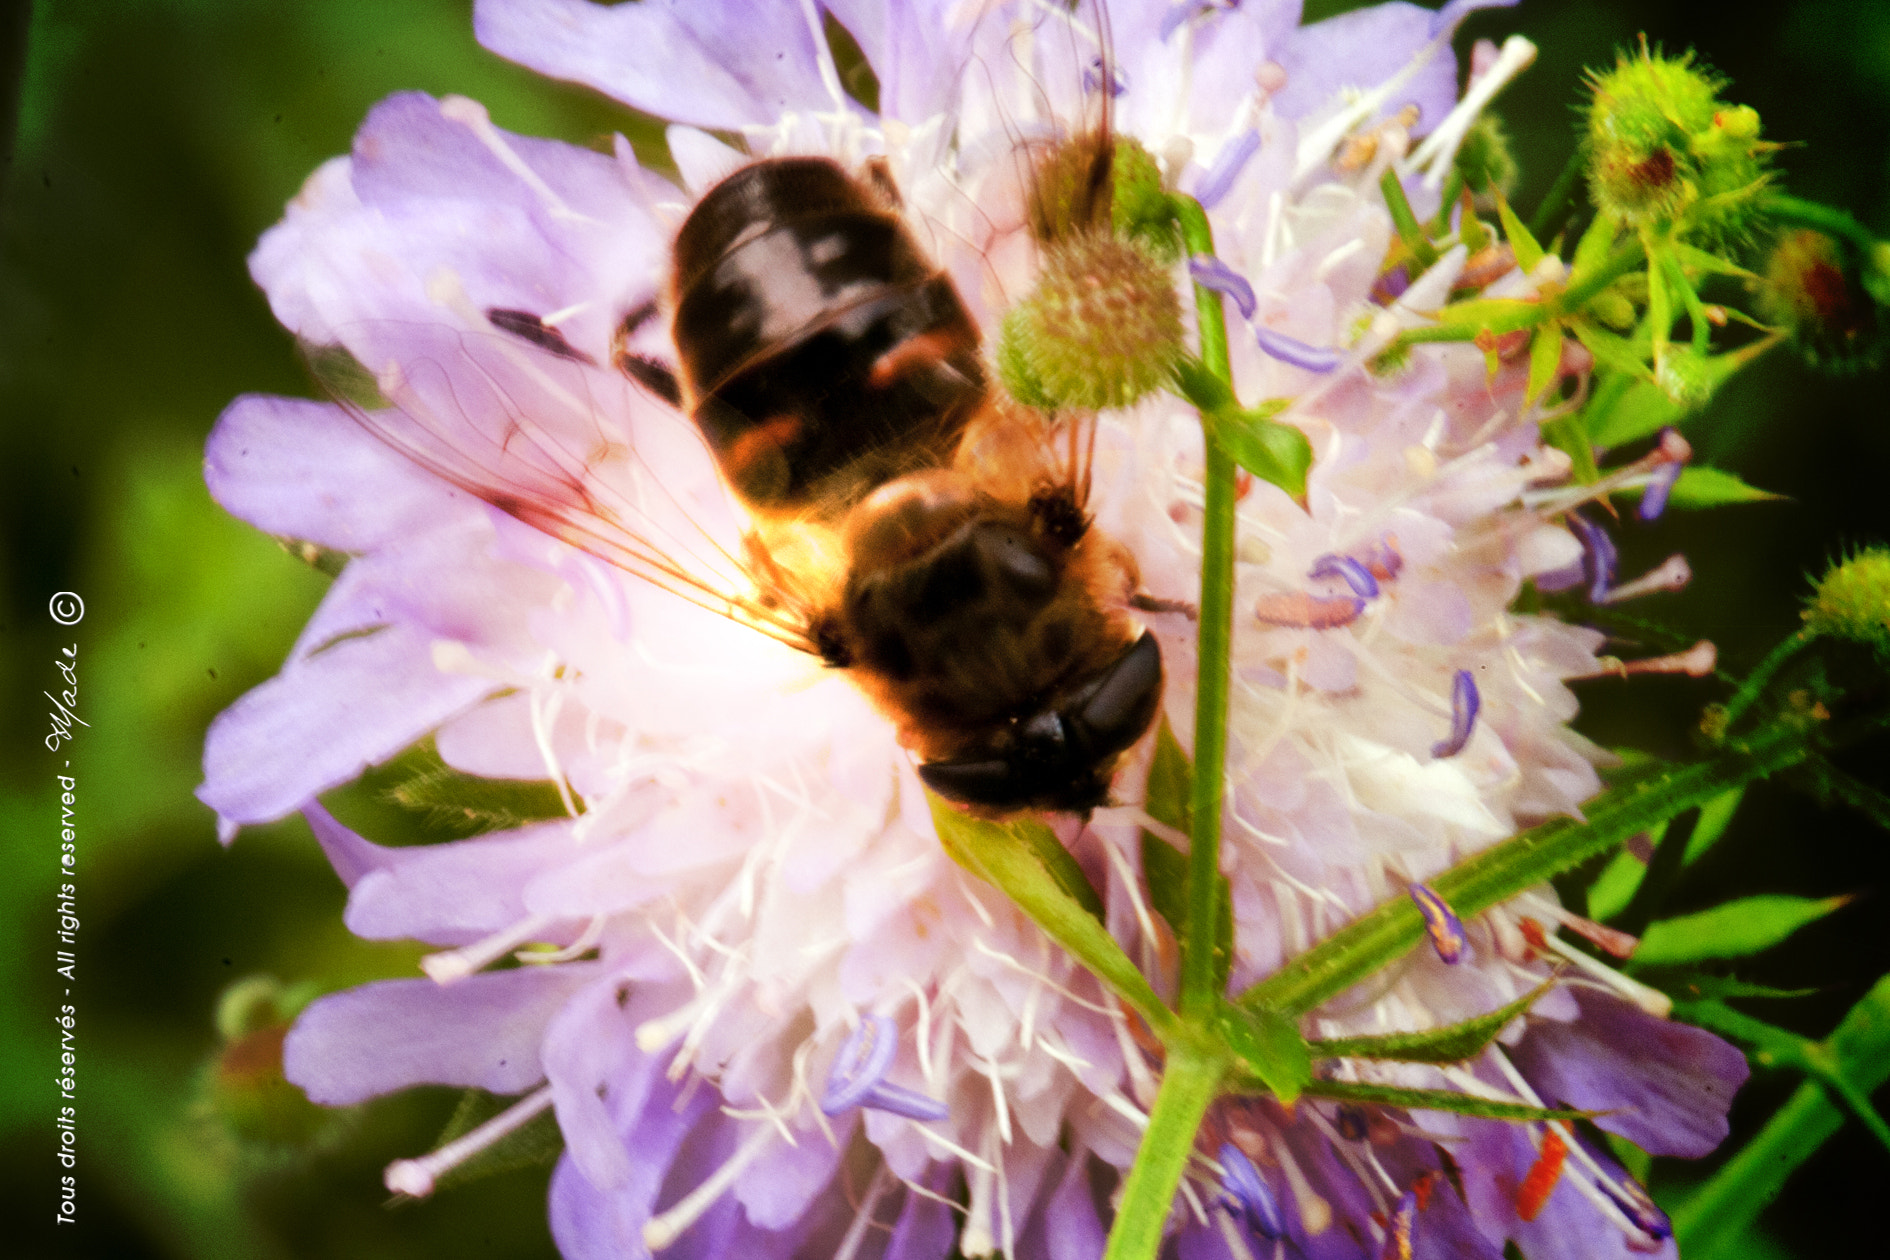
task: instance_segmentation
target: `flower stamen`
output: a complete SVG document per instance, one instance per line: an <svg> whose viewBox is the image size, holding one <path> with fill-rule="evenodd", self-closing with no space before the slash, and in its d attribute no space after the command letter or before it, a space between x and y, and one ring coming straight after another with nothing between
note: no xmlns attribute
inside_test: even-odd
<svg viewBox="0 0 1890 1260"><path fill-rule="evenodd" d="M1473 732L1480 709L1480 694L1471 671L1459 668L1453 676L1451 708L1452 716L1450 733L1446 739L1434 745L1431 750L1433 758L1441 759L1458 755L1467 744Z"/></svg>
<svg viewBox="0 0 1890 1260"><path fill-rule="evenodd" d="M393 1160L384 1172L383 1183L390 1192L418 1199L430 1196L441 1175L483 1151L519 1128L553 1104L552 1086L545 1085L472 1130L420 1158Z"/></svg>
<svg viewBox="0 0 1890 1260"><path fill-rule="evenodd" d="M913 1091L883 1082L897 1047L898 1031L891 1017L873 1013L860 1020L835 1057L820 1106L825 1115L836 1116L857 1106L866 1106L919 1121L940 1121L950 1114L946 1105ZM993 1087L1002 1103L1002 1089L993 1075Z"/></svg>
<svg viewBox="0 0 1890 1260"><path fill-rule="evenodd" d="M1407 884L1407 892L1423 916L1426 932L1437 955L1446 964L1455 965L1462 960L1467 943L1467 939L1462 923L1441 896L1420 881Z"/></svg>

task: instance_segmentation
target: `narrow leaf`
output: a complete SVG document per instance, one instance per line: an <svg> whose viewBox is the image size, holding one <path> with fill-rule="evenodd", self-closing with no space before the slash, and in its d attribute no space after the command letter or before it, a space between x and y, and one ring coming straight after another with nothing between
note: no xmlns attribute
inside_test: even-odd
<svg viewBox="0 0 1890 1260"><path fill-rule="evenodd" d="M1216 1016L1216 1027L1227 1047L1238 1057L1243 1067L1283 1103L1291 1104L1312 1080L1312 1055L1294 1020L1277 1012L1265 1009L1251 1010L1223 1002Z"/></svg>
<svg viewBox="0 0 1890 1260"><path fill-rule="evenodd" d="M1381 177L1380 188L1400 241L1411 254L1421 269L1430 267L1437 260L1437 251L1425 235L1407 199L1396 172L1388 168Z"/></svg>
<svg viewBox="0 0 1890 1260"><path fill-rule="evenodd" d="M1646 377L1649 371L1641 348L1629 339L1599 326L1595 321L1588 319L1573 319L1567 322L1569 328L1593 355L1599 367L1633 377Z"/></svg>
<svg viewBox="0 0 1890 1260"><path fill-rule="evenodd" d="M999 888L1048 934L1141 1014L1159 1034L1171 1030L1175 1021L1141 973L1100 923L1102 902L1075 861L1043 824L1034 820L1001 824L970 818L928 792L932 813L942 848L962 867Z"/></svg>
<svg viewBox="0 0 1890 1260"><path fill-rule="evenodd" d="M1563 334L1559 324L1551 322L1543 325L1536 330L1531 341L1525 403L1533 403L1554 381L1562 357Z"/></svg>
<svg viewBox="0 0 1890 1260"><path fill-rule="evenodd" d="M1314 1058L1360 1058L1432 1063L1457 1063L1479 1054L1511 1021L1525 1013L1555 982L1548 981L1512 1002L1492 1012L1461 1022L1420 1032L1357 1037L1310 1042L1309 1048Z"/></svg>
<svg viewBox="0 0 1890 1260"><path fill-rule="evenodd" d="M1698 913L1657 921L1647 929L1633 958L1636 967L1682 964L1708 959L1749 956L1779 944L1800 929L1849 903L1850 897L1816 899L1779 895L1763 895L1735 900Z"/></svg>
<svg viewBox="0 0 1890 1260"><path fill-rule="evenodd" d="M1192 831L1192 765L1164 718L1159 726L1145 799L1145 810L1158 821L1185 832ZM1169 924L1178 941L1188 939L1188 892L1189 864L1187 854L1168 841L1144 829L1141 836L1142 867L1152 907ZM1216 884L1219 907L1215 948L1217 991L1224 991L1233 953L1233 917L1230 882L1217 871Z"/></svg>
<svg viewBox="0 0 1890 1260"><path fill-rule="evenodd" d="M1664 427L1678 424L1687 414L1686 408L1675 402L1650 379L1640 379L1632 382L1612 405L1595 416L1591 436L1596 445L1608 449L1654 434Z"/></svg>
<svg viewBox="0 0 1890 1260"><path fill-rule="evenodd" d="M1617 232L1616 223L1606 215L1600 213L1594 217L1578 242L1572 259L1570 285L1578 284L1600 269L1610 257Z"/></svg>
<svg viewBox="0 0 1890 1260"><path fill-rule="evenodd" d="M1735 474L1715 468L1694 465L1683 469L1669 496L1669 506L1674 508L1697 509L1740 503L1780 500L1783 496L1750 486Z"/></svg>
<svg viewBox="0 0 1890 1260"><path fill-rule="evenodd" d="M1483 1098L1450 1090L1420 1089L1353 1082L1315 1080L1304 1089L1305 1095L1415 1110L1442 1111L1479 1118L1518 1121L1580 1120L1590 1118L1594 1113L1571 1109L1557 1109Z"/></svg>
<svg viewBox="0 0 1890 1260"><path fill-rule="evenodd" d="M1616 855L1588 891L1588 915L1598 920L1611 920L1626 908L1646 871L1646 863L1625 850ZM1741 786L1702 804L1699 819L1687 844L1682 866L1691 866L1725 834L1743 799L1745 789ZM1651 829L1653 842L1657 846L1667 824L1663 821Z"/></svg>
<svg viewBox="0 0 1890 1260"><path fill-rule="evenodd" d="M1559 817L1527 830L1464 861L1429 882L1465 919L1610 849L1653 824L1743 784L1797 764L1808 755L1810 732L1777 722L1761 729L1744 741L1688 766L1669 766L1608 791L1584 804L1585 821ZM1276 973L1248 989L1239 999L1242 1005L1270 1007L1292 1016L1312 1009L1406 953L1423 935L1422 919L1409 897L1400 894L1286 963Z"/></svg>
<svg viewBox="0 0 1890 1260"><path fill-rule="evenodd" d="M1545 317L1545 308L1541 302L1529 299L1499 298L1474 298L1440 307L1432 316L1444 327L1479 329L1499 334L1534 326Z"/></svg>
<svg viewBox="0 0 1890 1260"><path fill-rule="evenodd" d="M1689 272L1730 276L1746 280L1757 280L1755 274L1722 256L1676 241L1672 246L1675 263Z"/></svg>
<svg viewBox="0 0 1890 1260"><path fill-rule="evenodd" d="M1306 480L1313 458L1310 442L1302 431L1292 425L1273 421L1268 417L1279 408L1247 410L1226 410L1213 414L1214 435L1238 465L1257 477L1281 487L1297 501L1303 501L1306 493Z"/></svg>
<svg viewBox="0 0 1890 1260"><path fill-rule="evenodd" d="M1544 250L1499 192L1497 199L1498 215L1507 240L1511 246L1519 267L1525 275L1533 273L1536 267L1545 255Z"/></svg>

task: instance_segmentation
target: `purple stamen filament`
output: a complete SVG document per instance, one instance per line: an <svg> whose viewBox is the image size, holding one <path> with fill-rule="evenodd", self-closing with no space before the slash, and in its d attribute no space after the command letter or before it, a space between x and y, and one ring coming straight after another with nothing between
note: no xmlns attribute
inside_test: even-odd
<svg viewBox="0 0 1890 1260"><path fill-rule="evenodd" d="M1195 198L1205 209L1211 209L1226 196L1241 172L1260 146L1260 135L1256 129L1249 128L1224 146L1196 189Z"/></svg>
<svg viewBox="0 0 1890 1260"><path fill-rule="evenodd" d="M1257 308L1256 298L1251 285L1228 265L1212 255L1196 254L1189 260L1190 275L1196 283L1233 299L1243 318L1251 320Z"/></svg>
<svg viewBox="0 0 1890 1260"><path fill-rule="evenodd" d="M835 1057L821 1105L823 1112L831 1117L857 1106L869 1107L921 1121L936 1121L946 1119L949 1110L939 1101L883 1081L897 1047L896 1024L887 1016L875 1014L862 1019Z"/></svg>
<svg viewBox="0 0 1890 1260"><path fill-rule="evenodd" d="M1480 695L1471 671L1459 669L1454 675L1452 693L1452 722L1450 735L1431 748L1433 758L1442 758L1456 755L1465 747L1473 731L1480 708Z"/></svg>
<svg viewBox="0 0 1890 1260"><path fill-rule="evenodd" d="M1377 580L1363 564L1349 557L1335 554L1327 554L1316 559L1309 575L1314 580L1337 578L1343 580L1357 596L1366 599L1376 598L1381 593Z"/></svg>

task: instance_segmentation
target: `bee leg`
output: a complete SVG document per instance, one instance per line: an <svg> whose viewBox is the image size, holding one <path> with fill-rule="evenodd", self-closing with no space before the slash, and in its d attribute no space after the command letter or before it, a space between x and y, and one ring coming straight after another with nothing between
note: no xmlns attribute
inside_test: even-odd
<svg viewBox="0 0 1890 1260"><path fill-rule="evenodd" d="M877 196L887 211L897 212L903 208L903 197L892 176L889 164L882 155L867 159L863 164L860 172L862 180Z"/></svg>
<svg viewBox="0 0 1890 1260"><path fill-rule="evenodd" d="M672 406L679 406L683 398L679 380L673 368L659 360L631 349L629 343L638 330L658 313L657 302L652 298L628 312L612 335L611 362L619 371Z"/></svg>
<svg viewBox="0 0 1890 1260"><path fill-rule="evenodd" d="M487 321L494 327L519 338L558 357L594 366L595 361L589 354L571 345L557 328L544 324L541 317L526 311L503 308L489 308L485 313Z"/></svg>
<svg viewBox="0 0 1890 1260"><path fill-rule="evenodd" d="M1138 591L1129 598L1128 603L1130 607L1138 611L1153 613L1180 613L1192 621L1198 618L1197 606L1189 601L1161 598Z"/></svg>

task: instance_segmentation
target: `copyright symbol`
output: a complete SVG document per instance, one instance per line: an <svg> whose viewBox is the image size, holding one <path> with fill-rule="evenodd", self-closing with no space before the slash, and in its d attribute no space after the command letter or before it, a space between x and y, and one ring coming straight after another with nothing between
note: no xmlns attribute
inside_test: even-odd
<svg viewBox="0 0 1890 1260"><path fill-rule="evenodd" d="M49 612L53 620L59 624L68 626L76 624L84 617L84 605L80 596L74 592L62 591L53 595L49 604Z"/></svg>

